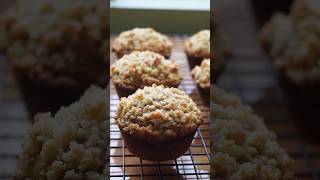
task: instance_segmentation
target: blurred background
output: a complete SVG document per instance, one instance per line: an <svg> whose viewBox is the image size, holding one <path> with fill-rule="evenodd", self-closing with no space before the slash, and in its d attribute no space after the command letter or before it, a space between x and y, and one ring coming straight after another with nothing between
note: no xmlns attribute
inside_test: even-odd
<svg viewBox="0 0 320 180"><path fill-rule="evenodd" d="M200 29L208 29L210 24L208 20L210 17L210 0L160 0L137 0L133 1L129 0L111 0L110 5L110 21L111 33L117 34L125 30L131 29L135 27L152 27L158 31L163 33L170 34L192 34L196 32Z"/></svg>
<svg viewBox="0 0 320 180"><path fill-rule="evenodd" d="M319 103L313 102L319 100L318 93L313 92L311 96L315 100L310 100L310 96L306 96L305 92L301 91L297 93L298 86L292 86L288 89L283 83L281 79L281 73L276 67L274 62L276 53L270 54L261 44L260 34L262 29L269 21L274 14L281 12L285 18L292 8L292 3L296 1L295 14L287 19L274 24L273 29L282 29L282 33L275 37L268 39L272 42L278 43L280 49L278 53L284 56L276 58L279 59L289 57L288 64L301 60L304 62L310 62L312 68L308 67L299 75L303 75L313 70L319 73L319 69L315 62L318 57L309 59L308 55L313 53L304 50L303 44L308 44L306 38L302 38L294 43L300 44L299 48L293 49L296 46L290 46L290 40L288 42L284 37L289 35L289 39L295 39L299 35L291 35L290 21L293 21L295 25L301 23L299 27L295 27L297 31L304 33L305 37L311 36L315 43L314 46L318 48L320 43L318 35L313 36L313 32L319 32L319 1L315 0L286 0L282 1L274 0L215 0L214 5L214 12L221 35L225 41L223 46L229 48L233 56L225 61L224 69L216 84L220 87L239 96L244 103L250 105L256 114L263 118L268 128L276 134L279 143L295 161L293 169L299 179L315 180L320 178L320 154L318 113L320 109ZM317 80L312 82L313 89L318 89L320 82ZM290 53L301 51L303 48L304 56L293 55ZM290 96L287 90L296 92L295 97ZM302 63L296 67L301 67L308 63ZM289 56L283 55L283 51L289 53ZM305 89L311 88L309 86L301 85ZM273 32L269 29L267 35ZM311 28L305 27L309 23ZM318 79L316 74L314 79ZM303 21L304 18L309 20Z"/></svg>

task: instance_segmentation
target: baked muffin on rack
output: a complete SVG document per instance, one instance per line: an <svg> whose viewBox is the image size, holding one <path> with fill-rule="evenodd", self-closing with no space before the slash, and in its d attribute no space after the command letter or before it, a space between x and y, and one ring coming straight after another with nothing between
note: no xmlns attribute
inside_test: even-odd
<svg viewBox="0 0 320 180"><path fill-rule="evenodd" d="M142 88L145 86L150 86L154 84L161 85L161 84L167 87L178 87L182 79L179 72L179 68L178 64L174 61L166 59L161 55L150 51L144 51L140 52L136 51L128 55L125 55L114 63L111 67L111 78L116 88L117 92L120 97L126 97L129 95L134 93L138 88Z"/></svg>
<svg viewBox="0 0 320 180"><path fill-rule="evenodd" d="M107 179L108 175L108 170L109 158L106 151L109 147L108 139L109 125L106 114L107 105L105 100L107 95L106 91L94 86L89 88L80 100L67 107L63 107L53 116L49 113L39 114L35 116L35 122L25 136L22 147L21 162L17 173L14 179L19 180L31 179L35 180L46 179L85 179L100 180Z"/></svg>
<svg viewBox="0 0 320 180"><path fill-rule="evenodd" d="M84 0L52 1L31 0L27 1L19 1L12 6L5 15L1 17L0 24L0 50L4 52L9 63L31 116L39 112L57 111L63 105L68 105L78 99L91 84L95 84L105 86L107 82L105 74L105 68L107 64L106 55L108 31L107 23L108 19L108 9L104 0L96 0L90 1Z"/></svg>
<svg viewBox="0 0 320 180"><path fill-rule="evenodd" d="M279 145L275 134L268 129L261 118L254 113L250 107L243 105L238 97L227 93L213 85L212 91L213 111L213 122L210 123L212 136L211 135L212 143L211 170L213 171L214 179L283 179L290 180L296 179L290 169L293 161L284 150Z"/></svg>
<svg viewBox="0 0 320 180"><path fill-rule="evenodd" d="M192 36L187 40L186 41L184 47L185 45L185 50L189 63L191 70L194 66L199 65L200 65L202 60L206 58L210 58L210 30L201 30Z"/></svg>
<svg viewBox="0 0 320 180"><path fill-rule="evenodd" d="M177 158L187 151L193 139L198 127L202 122L201 112L191 98L182 91L176 88L167 88L162 85L158 86L153 85L153 86L137 90L134 94L126 98L121 98L115 118L123 137L129 151L143 159L155 161L160 161L171 160Z"/></svg>
<svg viewBox="0 0 320 180"><path fill-rule="evenodd" d="M167 58L169 58L171 54L173 44L169 39L168 37L158 32L151 28L134 28L134 29L122 32L115 39L112 46L112 51L116 53L117 57L120 58L125 54L129 54L134 51L146 51L146 50L154 52L162 55Z"/></svg>
<svg viewBox="0 0 320 180"><path fill-rule="evenodd" d="M191 72L192 76L196 83L201 96L205 105L209 105L210 103L210 59L204 59L201 64L200 66L196 66Z"/></svg>
<svg viewBox="0 0 320 180"><path fill-rule="evenodd" d="M289 15L279 14L274 15L271 21L265 25L261 33L260 39L263 46L268 53L277 72L281 83L284 94L288 96L289 103L295 113L294 117L297 117L300 122L299 127L303 128L306 134L312 133L310 137L320 137L320 134L317 128L316 121L311 120L318 118L318 112L320 105L320 97L319 93L320 89L320 55L319 51L320 45L320 40L319 36L320 28L320 20L319 16L320 12L320 3L316 0L306 0L304 1L295 1L291 9L291 13Z"/></svg>

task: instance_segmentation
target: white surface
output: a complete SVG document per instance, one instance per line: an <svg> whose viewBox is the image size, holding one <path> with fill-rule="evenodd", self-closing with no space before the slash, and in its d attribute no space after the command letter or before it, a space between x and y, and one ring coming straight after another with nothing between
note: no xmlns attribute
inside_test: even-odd
<svg viewBox="0 0 320 180"><path fill-rule="evenodd" d="M210 0L111 0L110 2L110 6L111 8L124 9L148 9L167 10L185 10L206 11L210 11Z"/></svg>

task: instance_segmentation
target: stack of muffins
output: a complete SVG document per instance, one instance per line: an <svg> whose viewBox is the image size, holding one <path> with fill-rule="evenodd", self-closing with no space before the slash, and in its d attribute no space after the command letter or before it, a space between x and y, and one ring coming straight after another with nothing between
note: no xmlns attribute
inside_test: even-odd
<svg viewBox="0 0 320 180"><path fill-rule="evenodd" d="M202 121L202 116L200 111L197 106L189 96L177 88L182 80L179 70L179 65L173 60L169 59L172 51L173 45L169 38L151 28L136 28L121 33L115 38L112 49L119 58L111 66L111 79L121 100L115 118L118 125L121 131L127 147L132 153L144 159L157 161L170 160L174 159L180 156L187 150L191 143L198 127ZM210 74L210 30L202 30L193 36L185 42L185 49L192 71L192 75L201 90L201 94L206 94L206 104L209 104ZM157 156L153 155L157 152Z"/></svg>

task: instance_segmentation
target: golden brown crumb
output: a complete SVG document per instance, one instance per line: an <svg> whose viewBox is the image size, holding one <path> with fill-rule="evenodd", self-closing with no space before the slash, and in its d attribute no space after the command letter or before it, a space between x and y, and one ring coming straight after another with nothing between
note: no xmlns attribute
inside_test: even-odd
<svg viewBox="0 0 320 180"><path fill-rule="evenodd" d="M150 138L151 140L168 141L174 138L178 138L195 132L196 129L202 121L201 112L191 98L182 91L176 88L166 88L163 86L157 86L153 85L152 87L144 87L143 89L139 89L135 94L131 95L127 98L121 98L116 115L116 121L120 128L125 132L131 134L135 134L135 136L145 138Z"/></svg>
<svg viewBox="0 0 320 180"><path fill-rule="evenodd" d="M168 87L177 87L180 83L182 78L179 73L178 68L179 68L177 63L173 61L165 59L164 57L156 53L147 51L140 52L136 51L132 53L124 56L113 64L111 67L111 77L114 84L121 87L134 89L141 88L145 86L150 86L153 84L161 85L162 84Z"/></svg>
<svg viewBox="0 0 320 180"><path fill-rule="evenodd" d="M205 58L209 58L210 56L210 30L201 30L195 34L185 42L185 49L187 54L192 57Z"/></svg>
<svg viewBox="0 0 320 180"><path fill-rule="evenodd" d="M35 123L25 136L22 148L21 163L15 179L50 179L54 180L63 179L81 179L102 180L107 178L107 170L109 159L106 154L108 146L108 134L109 126L106 115L106 91L96 87L91 87L79 101L67 107L62 108L52 117L50 113L38 114L35 118Z"/></svg>
<svg viewBox="0 0 320 180"><path fill-rule="evenodd" d="M212 90L213 96L213 123L211 123L212 141L213 152L212 156L211 167L215 175L215 178L222 179L272 179L276 180L281 179L289 179L294 177L289 169L293 163L293 161L288 155L285 150L281 148L277 142L276 135L267 128L262 119L253 113L251 108L243 105L237 97L226 93L222 90L214 86Z"/></svg>
<svg viewBox="0 0 320 180"><path fill-rule="evenodd" d="M200 87L205 88L210 88L210 59L204 59L201 64L201 66L197 66L193 69L191 73L196 82Z"/></svg>
<svg viewBox="0 0 320 180"><path fill-rule="evenodd" d="M170 57L173 44L172 43L167 36L164 35L158 32L151 28L134 28L134 29L127 31L121 33L114 41L112 49L117 54L119 58L126 54L128 54L134 51L143 51L148 50L162 55L166 57Z"/></svg>

